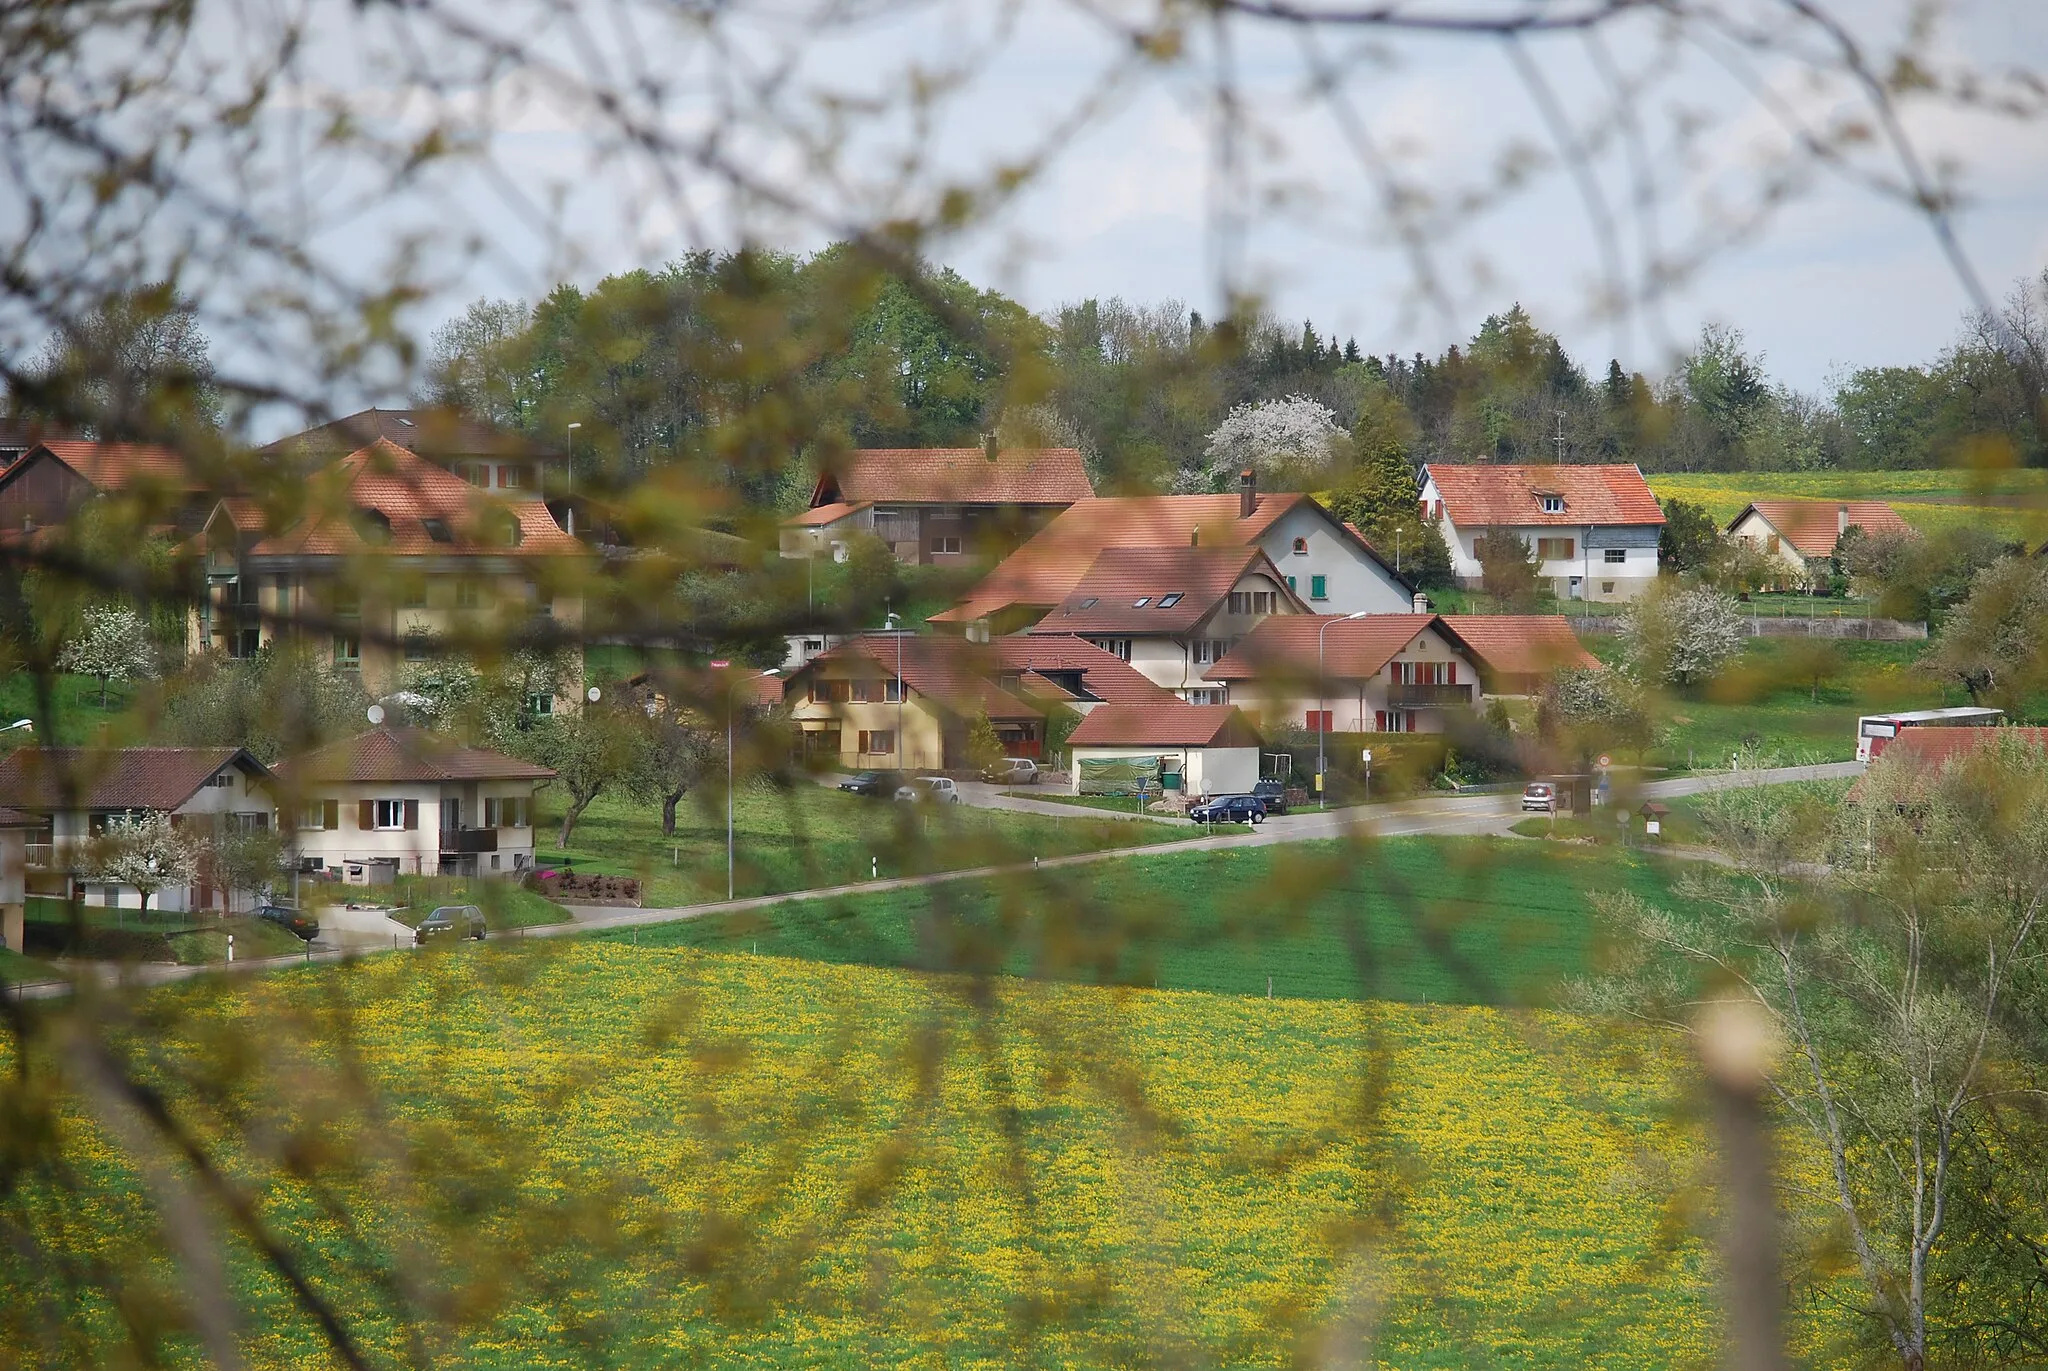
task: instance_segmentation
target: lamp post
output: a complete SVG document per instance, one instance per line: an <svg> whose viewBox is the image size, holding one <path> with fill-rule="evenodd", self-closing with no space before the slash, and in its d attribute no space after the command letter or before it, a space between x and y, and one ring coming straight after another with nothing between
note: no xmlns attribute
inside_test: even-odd
<svg viewBox="0 0 2048 1371"><path fill-rule="evenodd" d="M1327 793L1325 763L1325 739L1328 730L1324 711L1324 661L1325 637L1328 627L1337 622L1347 622L1368 617L1368 611L1358 611L1338 618L1326 619L1318 628L1318 695L1317 728L1318 745L1317 774L1318 808L1327 809Z"/></svg>
<svg viewBox="0 0 2048 1371"><path fill-rule="evenodd" d="M734 720L735 708L733 696L740 685L779 675L779 669L769 669L742 681L735 681L728 690L728 779L727 798L728 820L728 901L733 900L735 893L735 826L734 791L735 785L734 762Z"/></svg>
<svg viewBox="0 0 2048 1371"><path fill-rule="evenodd" d="M895 635L896 659L895 691L898 710L896 737L899 773L904 769L903 707L904 695L902 677L902 635L899 625L899 616L892 611L885 611L885 630Z"/></svg>
<svg viewBox="0 0 2048 1371"><path fill-rule="evenodd" d="M574 433L583 425L578 421L569 423L566 427L567 441L566 487L565 506L566 532L574 536L573 495L573 467Z"/></svg>
<svg viewBox="0 0 2048 1371"><path fill-rule="evenodd" d="M6 725L0 728L0 733L24 729L33 729L33 719L23 718Z"/></svg>

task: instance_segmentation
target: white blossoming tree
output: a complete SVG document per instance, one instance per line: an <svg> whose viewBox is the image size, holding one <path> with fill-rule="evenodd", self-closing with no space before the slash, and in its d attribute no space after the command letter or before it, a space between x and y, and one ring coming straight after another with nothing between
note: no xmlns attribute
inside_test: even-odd
<svg viewBox="0 0 2048 1371"><path fill-rule="evenodd" d="M63 671L95 677L100 682L100 706L105 709L110 682L154 675L153 651L145 621L131 608L121 604L105 604L86 609L79 629L68 637L59 653L58 668Z"/></svg>
<svg viewBox="0 0 2048 1371"><path fill-rule="evenodd" d="M1346 438L1331 408L1298 393L1283 399L1238 405L1208 438L1205 454L1208 460L1207 483L1211 485L1249 467L1261 478L1317 476L1328 471Z"/></svg>
<svg viewBox="0 0 2048 1371"><path fill-rule="evenodd" d="M134 887L140 894L145 913L153 897L164 888L191 884L198 873L199 844L178 829L168 814L149 810L136 816L111 818L103 834L88 847L84 875L95 883Z"/></svg>
<svg viewBox="0 0 2048 1371"><path fill-rule="evenodd" d="M1732 597L1706 587L1662 585L1634 601L1624 612L1619 626L1627 667L1639 680L1687 687L1711 678L1741 650L1747 633L1738 606Z"/></svg>

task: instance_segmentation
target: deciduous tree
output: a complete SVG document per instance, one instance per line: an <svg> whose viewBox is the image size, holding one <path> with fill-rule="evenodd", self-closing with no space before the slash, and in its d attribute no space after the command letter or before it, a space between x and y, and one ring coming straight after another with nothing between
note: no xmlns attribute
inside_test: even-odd
<svg viewBox="0 0 2048 1371"><path fill-rule="evenodd" d="M173 824L171 816L159 811L146 811L139 814L110 818L103 833L86 848L86 878L94 882L135 888L141 896L142 908L147 912L152 898L163 888L191 884L197 875L200 844Z"/></svg>
<svg viewBox="0 0 2048 1371"><path fill-rule="evenodd" d="M154 649L146 623L133 609L123 604L103 604L87 608L78 627L65 641L58 655L58 669L97 678L100 688L100 708L106 709L109 683L155 675Z"/></svg>
<svg viewBox="0 0 2048 1371"><path fill-rule="evenodd" d="M1689 687L1712 677L1741 650L1748 632L1734 599L1706 587L1659 584L1630 603L1618 624L1628 669L1640 680Z"/></svg>

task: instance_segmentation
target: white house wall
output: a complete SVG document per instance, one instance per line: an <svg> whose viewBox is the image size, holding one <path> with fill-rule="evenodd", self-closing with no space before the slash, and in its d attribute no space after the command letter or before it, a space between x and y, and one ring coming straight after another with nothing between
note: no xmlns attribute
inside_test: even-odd
<svg viewBox="0 0 2048 1371"><path fill-rule="evenodd" d="M1069 792L1079 795L1082 761L1155 757L1180 760L1185 794L1194 799L1250 792L1259 776L1259 748L1251 747L1098 746L1074 748Z"/></svg>
<svg viewBox="0 0 2048 1371"><path fill-rule="evenodd" d="M1751 543L1759 551L1784 568L1784 575L1795 583L1803 585L1811 579L1805 558L1789 540L1782 539L1773 525L1759 512L1751 510L1731 529L1731 536ZM1775 552L1771 550L1770 543L1772 538L1779 538L1779 546Z"/></svg>
<svg viewBox="0 0 2048 1371"><path fill-rule="evenodd" d="M1582 525L1515 526L1508 530L1524 539L1535 550L1539 539L1571 538L1575 547L1573 557L1542 559L1538 572L1559 598L1571 598L1571 578L1580 578L1580 599L1599 601L1626 601L1643 593L1658 576L1659 525ZM1455 525L1447 507L1436 521L1451 555L1453 576L1463 585L1477 587L1484 572L1475 547L1486 528L1463 529ZM1426 482L1421 496L1424 507L1435 507L1442 498L1433 482ZM1609 549L1621 552L1623 560L1615 564L1605 561Z"/></svg>
<svg viewBox="0 0 2048 1371"><path fill-rule="evenodd" d="M294 839L300 859L317 859L330 875L339 876L349 862L396 861L400 874L436 875L440 868L440 806L443 798L461 799L464 828L481 827L484 799L524 799L531 818L534 783L520 781L487 781L462 783L364 783L315 785L300 797L307 804L336 801L338 829L298 829ZM479 875L511 875L533 865L534 829L530 826L496 828L498 852L477 854ZM362 801L410 799L418 805L418 828L411 830L364 830L359 823ZM490 864L493 855L500 859L496 869Z"/></svg>
<svg viewBox="0 0 2048 1371"><path fill-rule="evenodd" d="M1407 613L1412 609L1412 595L1393 576L1353 542L1327 514L1305 503L1282 516L1259 542L1282 576L1293 578L1297 594L1317 613ZM1319 601L1310 597L1313 576L1325 575L1327 596ZM1299 555L1292 550L1295 539L1305 539L1307 551Z"/></svg>
<svg viewBox="0 0 2048 1371"><path fill-rule="evenodd" d="M1378 672L1368 678L1328 676L1319 695L1313 677L1275 673L1270 680L1241 680L1232 682L1227 702L1238 706L1265 726L1280 725L1308 727L1311 711L1329 710L1333 733L1374 732L1378 727L1377 713L1391 709L1392 663L1455 663L1459 685L1471 685L1473 708L1483 703L1478 672L1472 660L1433 629L1426 629ZM1449 713L1466 711L1465 705L1400 705L1414 716L1414 732L1442 732Z"/></svg>

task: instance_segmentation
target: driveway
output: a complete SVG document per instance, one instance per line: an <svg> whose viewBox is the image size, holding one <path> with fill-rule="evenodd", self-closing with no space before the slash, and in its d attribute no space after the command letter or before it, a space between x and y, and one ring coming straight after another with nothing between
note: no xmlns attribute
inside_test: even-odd
<svg viewBox="0 0 2048 1371"><path fill-rule="evenodd" d="M319 910L321 932L314 942L315 949L342 953L393 950L412 945L413 929L391 918L382 908L331 906Z"/></svg>

